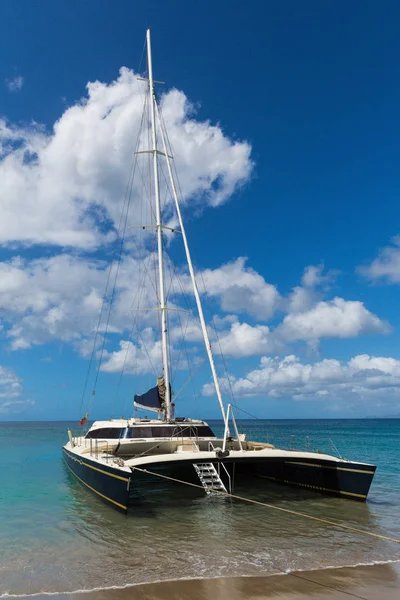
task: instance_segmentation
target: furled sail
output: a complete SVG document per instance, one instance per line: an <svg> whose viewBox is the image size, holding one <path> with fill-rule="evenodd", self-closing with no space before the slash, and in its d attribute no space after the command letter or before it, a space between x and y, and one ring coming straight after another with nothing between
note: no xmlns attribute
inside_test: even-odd
<svg viewBox="0 0 400 600"><path fill-rule="evenodd" d="M134 396L134 404L138 407L157 412L163 412L165 408L165 400L166 390L165 381L163 377L159 377L157 380L157 386L149 390L143 394Z"/></svg>

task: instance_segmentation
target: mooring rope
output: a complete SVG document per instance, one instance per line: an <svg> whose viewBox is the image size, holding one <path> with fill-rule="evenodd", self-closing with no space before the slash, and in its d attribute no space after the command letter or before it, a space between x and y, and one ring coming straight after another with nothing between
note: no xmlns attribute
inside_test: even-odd
<svg viewBox="0 0 400 600"><path fill-rule="evenodd" d="M213 490L217 493L231 498L247 502L272 509L323 523L336 527L352 531L398 544L400 544L400 540L379 534L332 521L300 512L273 505L252 499L240 496L221 490ZM204 490L202 485L192 483L150 471L149 470L131 466L132 473L135 470L151 475L200 489Z"/></svg>

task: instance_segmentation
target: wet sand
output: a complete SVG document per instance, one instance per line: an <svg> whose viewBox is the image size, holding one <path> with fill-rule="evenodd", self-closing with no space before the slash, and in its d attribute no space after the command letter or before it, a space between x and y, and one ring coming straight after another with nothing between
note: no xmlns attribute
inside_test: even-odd
<svg viewBox="0 0 400 600"><path fill-rule="evenodd" d="M170 581L132 586L121 589L111 589L52 596L59 600L261 600L304 600L311 598L318 600L342 600L353 598L368 600L400 600L400 563L306 571L262 577L247 577ZM47 596L43 595L35 597L49 600Z"/></svg>

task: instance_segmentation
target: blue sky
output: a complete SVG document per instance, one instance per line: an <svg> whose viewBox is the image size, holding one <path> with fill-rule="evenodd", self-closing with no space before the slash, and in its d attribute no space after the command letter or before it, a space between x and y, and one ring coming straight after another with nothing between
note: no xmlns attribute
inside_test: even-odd
<svg viewBox="0 0 400 600"><path fill-rule="evenodd" d="M121 67L143 72L142 52L147 25L152 29L155 77L164 81L163 112L171 135L184 195L184 213L198 271L202 272L208 290L207 317L214 317L231 382L226 397L233 391L235 404L261 417L349 417L400 414L399 286L400 280L400 227L398 151L400 45L398 39L400 8L397 2L336 2L329 5L318 1L165 3L44 1L40 3L3 0L0 9L0 210L0 301L2 324L2 345L0 355L0 419L77 419L86 409L87 399L80 405L90 346L106 275L113 225L118 219L129 169L140 91L134 75ZM110 410L128 413L133 393L142 391L154 379L143 363L141 373L134 373L133 360L114 400L122 357L144 351L136 339L128 340L131 318L128 301L137 291L128 267L138 267L125 256L126 282L119 289L115 333L107 337L105 369L101 372L91 417L108 417ZM197 401L186 391L177 405L180 413L211 417L219 415L206 367L196 375ZM147 322L147 343L157 362L157 327ZM194 331L189 347L195 363L202 350ZM186 286L185 275L176 243L170 246ZM217 361L223 382L227 386L224 363L217 350ZM222 197L212 196L218 181Z"/></svg>

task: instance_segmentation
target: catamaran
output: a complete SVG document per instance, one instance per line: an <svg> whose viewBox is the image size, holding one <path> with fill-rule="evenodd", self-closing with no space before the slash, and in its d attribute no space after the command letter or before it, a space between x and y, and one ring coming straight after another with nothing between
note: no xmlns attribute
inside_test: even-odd
<svg viewBox="0 0 400 600"><path fill-rule="evenodd" d="M134 407L157 414L155 419L133 417L94 422L86 432L75 435L68 429L68 440L63 449L63 458L68 469L83 485L112 506L125 512L149 492L163 496L166 484L171 483L176 491L186 483L191 484L198 493L226 496L233 493L235 484L243 478L250 493L253 480L269 486L269 481L307 488L322 493L358 500L366 500L376 467L368 464L346 460L340 457L309 450L280 449L267 442L251 441L239 432L231 404L224 402L218 377L181 211L176 182L171 161L171 150L154 88L150 31L147 29L147 86L146 99L150 124L148 129L151 146L139 151L150 158L153 172L151 190L155 204L155 222L151 225L143 224L142 229L153 229L157 244L158 313L161 322L162 372L150 390L134 397ZM164 254L165 233L177 232L182 239L194 297L213 382L224 425L223 435L216 436L206 421L175 416L171 377L167 311L176 309L168 306L165 276ZM172 227L163 222L160 193L159 161L164 161L164 168L167 173L178 227ZM81 424L88 418L86 414Z"/></svg>

